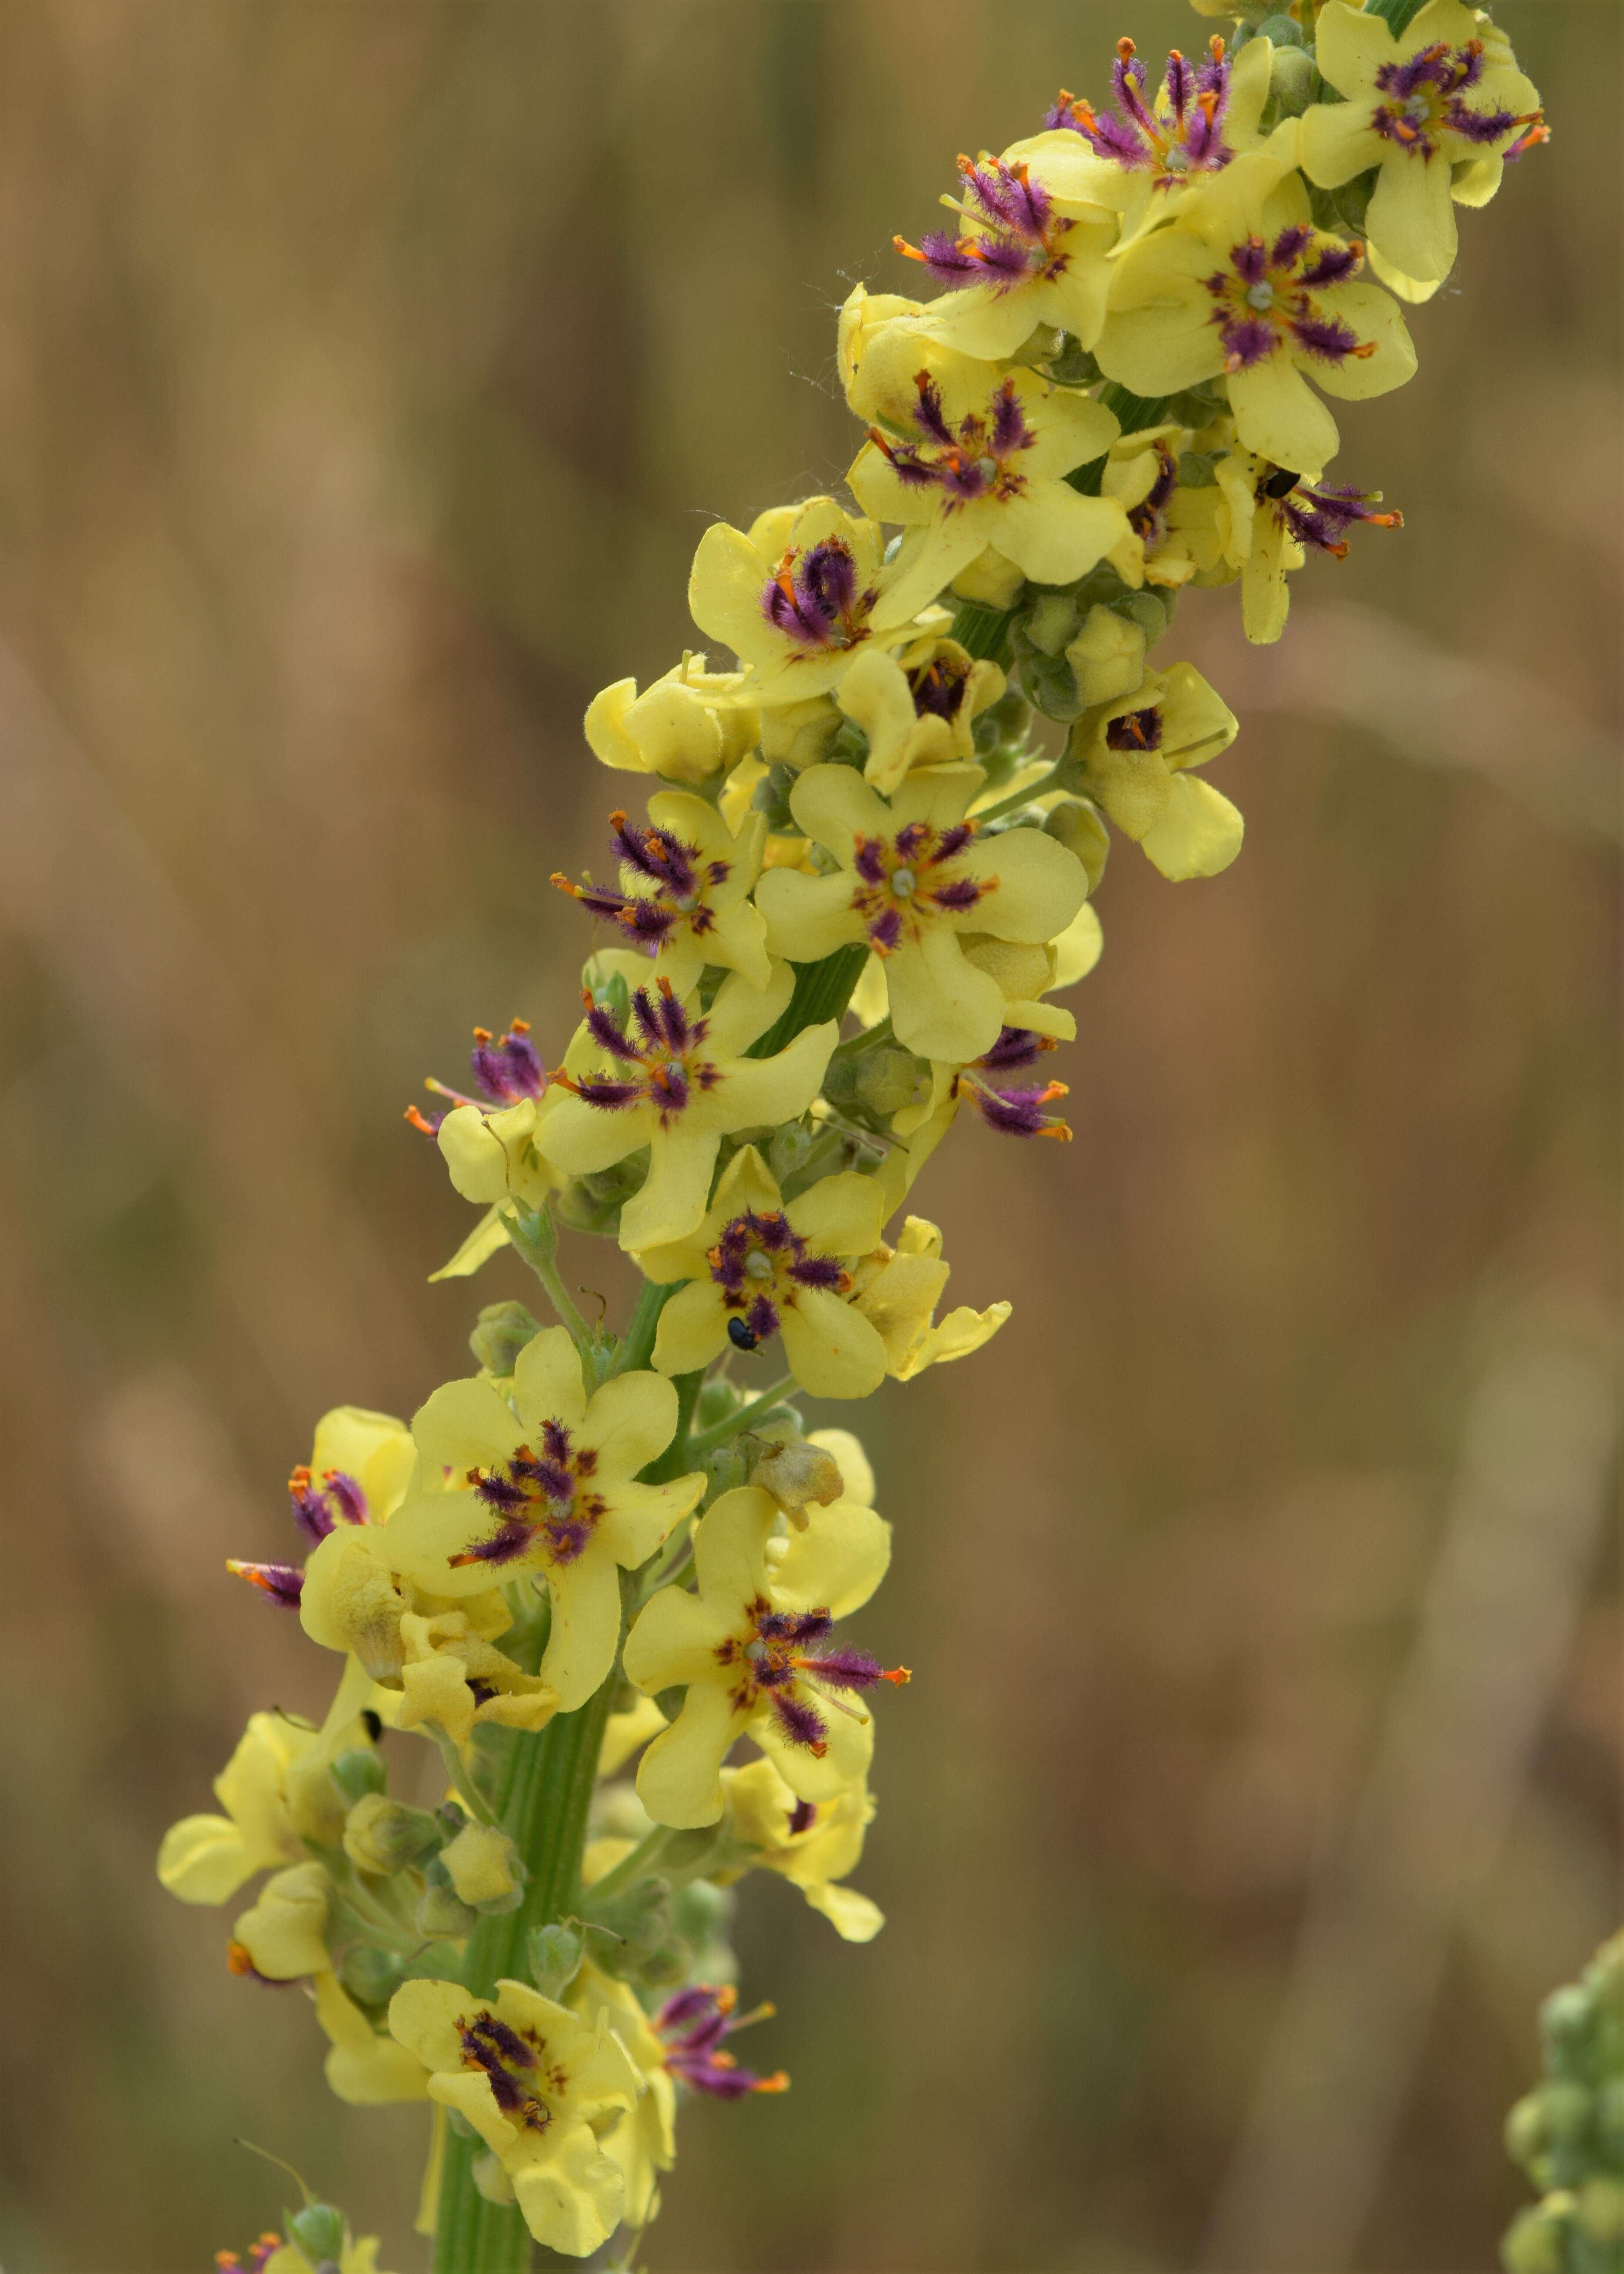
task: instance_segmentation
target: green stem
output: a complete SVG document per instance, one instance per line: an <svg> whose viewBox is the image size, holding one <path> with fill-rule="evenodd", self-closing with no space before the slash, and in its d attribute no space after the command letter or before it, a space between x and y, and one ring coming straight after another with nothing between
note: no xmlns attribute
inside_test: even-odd
<svg viewBox="0 0 1624 2274"><path fill-rule="evenodd" d="M699 1457L750 1426L782 1400L786 1392L794 1388L795 1377L790 1374L728 1417L688 1440L688 1453L690 1457Z"/></svg>
<svg viewBox="0 0 1624 2274"><path fill-rule="evenodd" d="M1055 786L1055 777L1059 769L1052 766L1048 775L989 807L978 811L973 816L978 826L1027 804Z"/></svg>
<svg viewBox="0 0 1624 2274"><path fill-rule="evenodd" d="M447 1732L438 1723L428 1721L423 1727L439 1748L449 1782L474 1820L490 1826L498 1821L471 1781L458 1749Z"/></svg>
<svg viewBox="0 0 1624 2274"><path fill-rule="evenodd" d="M1004 666L1010 661L1010 629L1018 611L991 609L966 600L957 605L949 636L973 658L988 659Z"/></svg>
<svg viewBox="0 0 1624 2274"><path fill-rule="evenodd" d="M646 1368L653 1349L659 1316L665 1302L676 1294L681 1281L659 1285L647 1281L643 1287L615 1366L617 1374Z"/></svg>
<svg viewBox="0 0 1624 2274"><path fill-rule="evenodd" d="M598 1758L615 1688L612 1678L576 1713L558 1715L543 1731L515 1746L500 1814L530 1868L524 1901L515 1911L483 1921L470 1941L464 1974L474 1994L489 1997L501 1978L524 1978L527 1939L531 1929L559 1920L580 1909L580 1872ZM490 2204L473 2184L472 2165L482 2144L454 2135L447 2139L432 2274L523 2274L529 2262L529 2239L517 2207Z"/></svg>
<svg viewBox="0 0 1624 2274"><path fill-rule="evenodd" d="M517 1844L530 1872L523 1904L512 1913L482 1921L469 1942L462 1977L476 1996L490 1997L499 1979L524 1976L528 1938L532 1929L578 1915L582 1904L581 1869L599 1752L618 1683L613 1673L583 1708L554 1718L538 1735L519 1735L507 1756L495 1813ZM482 2147L451 2132L447 2135L432 2264L434 2274L524 2274L536 2257L551 2263L552 2253L534 2254L517 2207L488 2203L473 2186L472 2165ZM860 944L798 970L794 995L783 1017L750 1054L763 1057L786 1046L804 1027L842 1015L867 958L867 946ZM781 1395L785 1383L741 1410L720 1433L690 1437L690 1423L702 1375L678 1377L680 1420L670 1448L641 1474L652 1483L687 1472L696 1452L743 1426ZM644 1284L616 1362L617 1373L643 1368L651 1354L660 1312L677 1285ZM591 1342L575 1306L522 1242L515 1240L545 1284L566 1325ZM635 1582L628 1573L622 1582L622 1625Z"/></svg>
<svg viewBox="0 0 1624 2274"><path fill-rule="evenodd" d="M579 1350L585 1351L592 1345L595 1339L576 1304L565 1287L556 1267L557 1226L550 1208L545 1208L538 1215L521 1207L504 1211L501 1217L512 1244L539 1278L558 1316Z"/></svg>

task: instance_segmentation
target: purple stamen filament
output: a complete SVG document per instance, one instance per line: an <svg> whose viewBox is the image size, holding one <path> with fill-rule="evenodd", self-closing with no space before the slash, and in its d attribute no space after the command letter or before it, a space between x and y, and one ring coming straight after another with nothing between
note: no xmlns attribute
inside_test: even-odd
<svg viewBox="0 0 1624 2274"><path fill-rule="evenodd" d="M508 2121L537 2134L546 2130L553 2121L553 2112L542 2095L542 2084L550 2082L555 2093L563 2090L564 2080L555 2070L550 2076L543 2068L546 2045L534 2031L518 2032L489 2010L482 2010L460 2027L462 2067L480 2070L486 2077L498 2108Z"/></svg>
<svg viewBox="0 0 1624 2274"><path fill-rule="evenodd" d="M763 1597L749 1605L750 1634L744 1642L732 1637L716 1649L718 1662L738 1670L733 1698L738 1710L748 1714L765 1697L784 1736L821 1759L827 1752L827 1721L823 1709L831 1706L862 1721L868 1717L829 1691L865 1690L882 1681L901 1685L912 1678L907 1668L884 1669L868 1654L847 1649L820 1650L834 1623L827 1608L793 1613L775 1611Z"/></svg>
<svg viewBox="0 0 1624 2274"><path fill-rule="evenodd" d="M553 1419L543 1424L540 1454L522 1443L504 1464L467 1471L466 1483L498 1520L494 1532L449 1560L453 1568L482 1562L500 1567L538 1547L555 1568L575 1562L589 1543L608 1505L599 1494L587 1487L598 1471L598 1452L590 1446L575 1447L568 1427Z"/></svg>
<svg viewBox="0 0 1624 2274"><path fill-rule="evenodd" d="M1229 100L1231 68L1222 36L1210 41L1207 61L1194 69L1178 50L1171 51L1159 96L1147 98L1148 76L1131 38L1120 39L1112 79L1117 110L1101 116L1086 102L1063 91L1044 121L1046 129L1071 128L1099 154L1129 171L1150 171L1155 188L1175 188L1197 175L1220 171L1236 154L1224 139L1223 128Z"/></svg>
<svg viewBox="0 0 1624 2274"><path fill-rule="evenodd" d="M724 859L703 862L698 847L665 831L632 825L622 809L610 815L613 847L619 863L653 886L648 893L628 892L593 885L578 885L557 871L549 880L595 915L613 921L635 945L653 954L681 922L699 937L714 929L715 916L706 900L707 892L726 882L733 865Z"/></svg>
<svg viewBox="0 0 1624 2274"><path fill-rule="evenodd" d="M966 201L943 200L964 215L973 233L929 232L916 247L899 236L892 239L898 252L922 264L951 290L980 282L1003 292L1026 281L1052 281L1064 274L1070 260L1063 243L1075 224L1056 212L1050 195L1031 180L1024 162L1011 166L995 157L975 162L961 154L957 162L966 192Z"/></svg>
<svg viewBox="0 0 1624 2274"><path fill-rule="evenodd" d="M721 1078L718 1067L700 1054L709 1029L706 1018L688 1016L667 978L659 978L654 994L641 987L632 994L630 1028L623 1034L608 1010L583 994L588 1030L607 1055L626 1071L621 1075L573 1078L560 1069L551 1077L587 1103L605 1111L620 1111L641 1103L653 1107L665 1128L681 1112L695 1091L710 1091Z"/></svg>
<svg viewBox="0 0 1624 2274"><path fill-rule="evenodd" d="M916 405L909 421L916 439L897 441L878 426L870 425L868 438L888 459L901 483L911 489L937 488L943 494L946 512L985 497L1005 501L1025 492L1026 478L1014 461L1037 440L1026 419L1013 379L1008 377L990 392L986 413L968 412L953 427L946 418L940 390L926 370L915 374Z"/></svg>

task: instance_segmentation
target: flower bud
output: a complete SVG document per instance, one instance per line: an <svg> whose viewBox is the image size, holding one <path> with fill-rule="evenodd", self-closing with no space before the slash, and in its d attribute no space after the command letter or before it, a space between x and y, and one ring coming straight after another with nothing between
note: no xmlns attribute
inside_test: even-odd
<svg viewBox="0 0 1624 2274"><path fill-rule="evenodd" d="M705 1455L702 1465L710 1480L706 1496L707 1503L748 1481L748 1457L735 1440L714 1448Z"/></svg>
<svg viewBox="0 0 1624 2274"><path fill-rule="evenodd" d="M1281 118L1300 116L1315 99L1320 80L1313 58L1299 47L1278 46L1272 61L1270 86Z"/></svg>
<svg viewBox="0 0 1624 2274"><path fill-rule="evenodd" d="M515 1843L501 1827L470 1821L443 1849L440 1860L459 1900L464 1904L486 1915L500 1915L518 1907L529 1874Z"/></svg>
<svg viewBox="0 0 1624 2274"><path fill-rule="evenodd" d="M1142 625L1102 606L1092 606L1080 629L1065 648L1065 658L1071 670L1081 704L1088 708L1132 692L1142 681L1147 640Z"/></svg>
<svg viewBox="0 0 1624 2274"><path fill-rule="evenodd" d="M830 698L819 696L797 703L774 706L761 714L761 744L763 755L771 765L786 765L797 772L822 761L842 721L840 713Z"/></svg>
<svg viewBox="0 0 1624 2274"><path fill-rule="evenodd" d="M1590 1999L1584 1988L1575 1983L1560 1988L1545 1999L1541 2008L1541 2027L1547 2046L1553 2053L1575 2049L1589 2029L1592 2013Z"/></svg>
<svg viewBox="0 0 1624 2274"><path fill-rule="evenodd" d="M287 2224L289 2240L318 2269L325 2263L336 2265L344 2252L346 2238L345 2223L342 2213L333 2206L312 2202L289 2217Z"/></svg>
<svg viewBox="0 0 1624 2274"><path fill-rule="evenodd" d="M396 1954L368 1945L357 1944L347 1952L339 1970L342 1984L361 2005L377 2007L387 2006L403 1977L403 1963Z"/></svg>
<svg viewBox="0 0 1624 2274"><path fill-rule="evenodd" d="M1557 2143L1570 2144L1577 2141L1587 2127L1592 2110L1592 2096L1585 2087L1575 2082L1558 2080L1545 2083L1534 2097L1538 2102L1546 2139Z"/></svg>
<svg viewBox="0 0 1624 2274"><path fill-rule="evenodd" d="M1044 591L1038 596L1023 619L1023 629L1033 647L1051 659L1059 655L1076 631L1076 607L1071 595L1063 591Z"/></svg>
<svg viewBox="0 0 1624 2274"><path fill-rule="evenodd" d="M1520 2211L1504 2239L1500 2250L1506 2274L1561 2274L1564 2263L1563 2232L1566 2222L1556 2204L1572 2198L1552 2198Z"/></svg>
<svg viewBox="0 0 1624 2274"><path fill-rule="evenodd" d="M479 1913L462 1902L449 1885L430 1884L420 1899L414 1914L417 1931L426 1939L462 1939L473 1932L479 1922Z"/></svg>
<svg viewBox="0 0 1624 2274"><path fill-rule="evenodd" d="M387 1771L377 1748L370 1743L346 1748L332 1762L330 1773L347 1803L353 1805L365 1796L382 1794L387 1785Z"/></svg>
<svg viewBox="0 0 1624 2274"><path fill-rule="evenodd" d="M1609 2078L1598 2091L1595 2112L1598 2128L1612 2158L1624 2164L1624 2074Z"/></svg>
<svg viewBox="0 0 1624 2274"><path fill-rule="evenodd" d="M1513 2106L1507 2117L1504 2130L1504 2141L1510 2159L1527 2168L1544 2149L1546 2138L1545 2120L1540 2095L1536 2092L1526 2095Z"/></svg>
<svg viewBox="0 0 1624 2274"><path fill-rule="evenodd" d="M956 576L951 589L956 598L989 608L1002 611L1014 606L1026 584L1022 571L993 547L988 547Z"/></svg>
<svg viewBox="0 0 1624 2274"><path fill-rule="evenodd" d="M1578 2192L1576 2218L1579 2228L1590 2240L1598 2244L1612 2244L1624 2240L1624 2180L1611 2175L1597 2174L1585 2180Z"/></svg>
<svg viewBox="0 0 1624 2274"><path fill-rule="evenodd" d="M532 1930L528 1939L528 1954L531 1978L538 1991L545 1996L558 2000L563 1998L578 1972L584 1955L584 1938L577 1930L561 1924L553 1924Z"/></svg>
<svg viewBox="0 0 1624 2274"><path fill-rule="evenodd" d="M418 1862L439 1848L443 1834L432 1816L378 1793L365 1794L352 1807L345 1822L343 1839L344 1852L359 1871L387 1877Z"/></svg>
<svg viewBox="0 0 1624 2274"><path fill-rule="evenodd" d="M1089 800L1066 800L1051 809L1044 824L1045 832L1056 840L1079 860L1086 874L1090 896L1097 891L1106 868L1109 849L1109 833L1098 810Z"/></svg>
<svg viewBox="0 0 1624 2274"><path fill-rule="evenodd" d="M483 1307L470 1339L470 1347L479 1366L492 1375L503 1378L511 1375L520 1351L541 1330L539 1323L524 1305L515 1300Z"/></svg>

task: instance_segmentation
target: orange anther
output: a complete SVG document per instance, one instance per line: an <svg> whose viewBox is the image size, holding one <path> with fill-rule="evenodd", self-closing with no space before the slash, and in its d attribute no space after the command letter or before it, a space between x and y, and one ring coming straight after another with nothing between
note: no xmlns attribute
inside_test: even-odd
<svg viewBox="0 0 1624 2274"><path fill-rule="evenodd" d="M1118 58L1125 62L1136 54L1136 42L1130 37L1124 34L1115 43Z"/></svg>
<svg viewBox="0 0 1624 2274"><path fill-rule="evenodd" d="M476 1026L472 1030L476 1042L482 1044L490 1042L492 1038L492 1031L480 1026Z"/></svg>
<svg viewBox="0 0 1624 2274"><path fill-rule="evenodd" d="M404 1111L404 1118L413 1128L422 1133L432 1136L436 1133L434 1126L425 1118L414 1103Z"/></svg>

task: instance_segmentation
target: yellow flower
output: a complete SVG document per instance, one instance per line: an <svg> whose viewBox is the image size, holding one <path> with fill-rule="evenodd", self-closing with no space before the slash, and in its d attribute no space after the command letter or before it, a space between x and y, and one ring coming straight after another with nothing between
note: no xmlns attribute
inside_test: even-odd
<svg viewBox="0 0 1624 2274"><path fill-rule="evenodd" d="M1351 400L1377 395L1403 383L1415 372L1416 354L1395 302L1378 286L1353 281L1362 259L1359 248L1312 227L1306 188L1272 156L1260 153L1235 160L1169 227L1135 243L1117 264L1111 312L1095 353L1107 376L1142 395L1159 397L1225 374L1238 437L1245 446L1286 467L1304 471L1324 465L1339 447L1335 421L1308 385L1309 375L1327 394Z"/></svg>
<svg viewBox="0 0 1624 2274"><path fill-rule="evenodd" d="M1021 829L984 838L964 815L984 779L976 767L935 767L907 777L888 804L850 768L821 764L800 775L791 794L791 809L802 828L839 862L836 873L816 877L792 870L770 870L756 891L774 953L809 962L864 938L883 960L891 1018L899 1042L923 1056L966 1063L990 1047L1002 1026L1004 998L995 981L966 961L959 935L969 930L1011 940L1044 942L1066 929L1086 897L1086 877L1074 856L1039 831Z"/></svg>
<svg viewBox="0 0 1624 2274"><path fill-rule="evenodd" d="M311 1468L295 1471L291 1491L296 1513L307 1534L327 1524L306 1564L299 1602L301 1623L312 1639L325 1647L354 1654L373 1681L398 1690L409 1652L402 1622L451 1608L444 1593L424 1595L402 1581L387 1525L402 1501L417 1455L410 1429L394 1418L343 1407L319 1424ZM455 1608L464 1623L454 1631L489 1640L512 1625L512 1615L500 1592L487 1582L476 1599L461 1600ZM426 1655L426 1630L420 1629L412 1656L419 1664ZM445 1671L455 1672L453 1652Z"/></svg>
<svg viewBox="0 0 1624 2274"><path fill-rule="evenodd" d="M634 678L625 678L600 692L587 709L583 730L590 747L603 764L617 771L658 774L679 783L695 785L734 764L754 747L759 734L759 719L741 692L741 673L709 674L703 654L690 653L640 696Z"/></svg>
<svg viewBox="0 0 1624 2274"><path fill-rule="evenodd" d="M486 1589L493 1575L529 1572L548 1585L553 1623L538 1675L565 1712L575 1711L598 1689L613 1664L621 1615L617 1565L633 1569L645 1562L703 1495L705 1480L699 1473L655 1485L636 1481L637 1472L664 1451L676 1430L677 1394L664 1376L644 1371L615 1375L588 1399L578 1354L565 1329L543 1329L522 1350L514 1372L511 1404L485 1376L454 1382L433 1392L413 1422L421 1462L414 1491L388 1529L389 1553L401 1571L446 1596Z"/></svg>
<svg viewBox="0 0 1624 2274"><path fill-rule="evenodd" d="M721 1764L734 1740L747 1732L774 1761L796 1795L815 1801L830 1799L866 1772L874 1743L870 1718L852 1698L880 1680L906 1679L904 1668L886 1673L867 1654L828 1645L831 1625L868 1600L890 1562L890 1528L873 1510L848 1499L812 1513L806 1529L782 1541L772 1538L778 1511L768 1494L747 1486L722 1495L695 1527L694 1549L698 1593L673 1585L659 1591L643 1609L626 1641L624 1664L628 1678L650 1694L680 1685L687 1692L681 1713L645 1751L637 1776L637 1794L654 1821L680 1828L713 1824L723 1812Z"/></svg>
<svg viewBox="0 0 1624 2274"><path fill-rule="evenodd" d="M1182 498L1209 500L1209 544L1194 546L1204 569L1201 582L1222 581L1222 572L1240 569L1244 634L1254 644L1271 644L1282 635L1289 607L1288 576L1302 567L1311 547L1341 560L1347 555L1349 531L1360 523L1395 529L1403 524L1398 511L1377 512L1380 493L1363 493L1346 486L1326 487L1317 475L1300 477L1238 447L1215 460L1212 489L1179 493Z"/></svg>
<svg viewBox="0 0 1624 2274"><path fill-rule="evenodd" d="M1120 432L1116 418L1094 400L1052 387L1027 369L999 372L927 339L910 322L881 327L866 346L853 384L853 408L870 420L869 438L848 471L847 481L867 514L907 529L891 581L873 615L876 628L908 621L990 547L1040 584L1069 584L1094 568L1126 534L1122 509L1113 500L1080 495L1064 478L1075 468L1101 455Z"/></svg>
<svg viewBox="0 0 1624 2274"><path fill-rule="evenodd" d="M1255 38L1231 61L1222 38L1212 39L1207 59L1196 65L1177 49L1169 56L1162 82L1154 90L1132 39L1119 39L1113 78L1116 113L1099 113L1086 101L1062 92L1043 132L1015 145L1005 157L1025 162L1034 180L1056 199L1089 201L1120 214L1124 243L1167 222L1237 156L1260 147L1262 113L1269 94L1274 50L1267 38Z"/></svg>
<svg viewBox="0 0 1624 2274"><path fill-rule="evenodd" d="M428 2068L428 2095L470 2122L496 2157L534 2239L568 2255L585 2256L606 2240L623 2212L625 2191L621 2170L599 2147L599 2136L637 2101L639 2081L628 2057L602 2014L590 2029L569 2011L515 1980L499 1982L494 1999L477 1999L456 1984L412 1979L397 1991L388 2012L391 2032Z"/></svg>
<svg viewBox="0 0 1624 2274"><path fill-rule="evenodd" d="M676 2092L666 2066L665 2048L632 1988L586 1961L568 1992L568 2003L589 2027L603 2021L620 2043L638 2074L642 2088L637 2100L601 2138L603 2150L621 2170L625 2188L622 2218L634 2230L650 2224L658 2212L658 2175L673 2168L675 2159Z"/></svg>
<svg viewBox="0 0 1624 2274"><path fill-rule="evenodd" d="M866 1829L875 1814L875 1803L864 1781L852 1782L831 1800L818 1803L798 1798L771 1760L763 1758L722 1772L730 1832L736 1838L760 1849L752 1867L773 1871L801 1889L808 1905L827 1917L845 1941L870 1941L883 1924L883 1916L870 1898L839 1884L860 1862Z"/></svg>
<svg viewBox="0 0 1624 2274"><path fill-rule="evenodd" d="M1346 100L1309 108L1300 121L1300 161L1312 181L1333 188L1372 168L1378 169L1365 222L1372 246L1395 269L1422 283L1442 280L1455 265L1458 238L1452 195L1457 167L1471 173L1470 201L1483 203L1485 167L1494 187L1510 148L1543 137L1538 92L1516 67L1507 46L1485 44L1484 19L1457 0L1431 0L1396 37L1386 19L1336 0L1329 0L1318 19L1316 60L1321 74Z"/></svg>
<svg viewBox="0 0 1624 2274"><path fill-rule="evenodd" d="M326 1940L333 1886L323 1865L312 1859L274 1874L264 1885L254 1905L235 1921L230 1954L232 1971L258 1974L263 1980L278 1982L321 1974L331 1969Z"/></svg>
<svg viewBox="0 0 1624 2274"><path fill-rule="evenodd" d="M649 827L631 824L622 810L610 816L621 889L575 885L560 873L551 880L594 915L612 921L629 939L657 953L653 975L666 977L680 995L691 990L707 964L742 973L756 989L765 988L771 976L762 919L748 897L760 870L766 817L749 813L736 832L701 796L668 791L648 801Z"/></svg>
<svg viewBox="0 0 1624 2274"><path fill-rule="evenodd" d="M323 2069L327 2083L336 2097L351 2105L386 2105L423 2099L427 2094L427 2074L419 2059L385 2030L378 2030L331 1972L317 1976L314 1989L317 2020L330 2042Z"/></svg>
<svg viewBox="0 0 1624 2274"><path fill-rule="evenodd" d="M863 777L883 795L892 794L908 772L921 766L974 760L974 721L1004 695L1004 673L989 659L973 659L955 640L929 633L913 642L898 656L874 647L853 663L837 693L838 709L862 728L869 744Z"/></svg>
<svg viewBox="0 0 1624 2274"><path fill-rule="evenodd" d="M859 1265L855 1276L855 1306L873 1322L885 1344L888 1373L902 1381L911 1380L930 1365L963 1359L983 1346L1011 1316L1011 1305L1000 1301L981 1313L962 1306L937 1324L933 1318L951 1273L943 1259L940 1229L921 1218L908 1216L894 1246L880 1246Z"/></svg>
<svg viewBox="0 0 1624 2274"><path fill-rule="evenodd" d="M304 1859L307 1841L335 1846L342 1832L345 1806L327 1772L336 1753L368 1739L361 1715L373 1691L370 1677L353 1660L347 1668L325 1723L320 1730L276 1712L256 1713L214 1788L226 1814L199 1814L182 1819L167 1832L158 1856L157 1874L167 1891L185 1902L222 1904L258 1871Z"/></svg>
<svg viewBox="0 0 1624 2274"><path fill-rule="evenodd" d="M470 1741L476 1723L536 1731L559 1710L559 1696L548 1681L530 1675L475 1629L461 1608L438 1611L428 1615L408 1612L400 1618L402 1702L395 1725L404 1731L434 1723L462 1747Z"/></svg>
<svg viewBox="0 0 1624 2274"><path fill-rule="evenodd" d="M755 1147L737 1153L722 1176L710 1210L688 1239L639 1253L639 1268L657 1284L688 1281L660 1314L652 1363L673 1376L704 1368L731 1346L751 1351L781 1332L786 1360L801 1385L813 1397L867 1397L885 1376L885 1350L878 1335L846 1300L852 1282L842 1262L865 1254L877 1243L883 1217L883 1195L872 1178L849 1171L823 1178L786 1205Z"/></svg>
<svg viewBox="0 0 1624 2274"><path fill-rule="evenodd" d="M1116 217L1097 198L1069 198L1033 173L1019 150L1003 157L959 158L963 196L941 201L962 218L960 232L929 232L919 247L896 237L896 250L921 263L946 291L925 311L921 325L951 347L989 363L1015 356L1035 328L1043 325L1073 335L1085 348L1093 348L1104 318L1109 275L1106 258L1117 238Z"/></svg>
<svg viewBox="0 0 1624 2274"><path fill-rule="evenodd" d="M1071 731L1067 764L1079 787L1102 806L1116 827L1138 842L1162 873L1174 881L1220 873L1239 853L1244 827L1242 817L1228 800L1185 771L1204 764L1232 743L1239 724L1207 681L1188 664L1176 663L1166 672L1148 670L1139 689L1083 715Z"/></svg>
<svg viewBox="0 0 1624 2274"><path fill-rule="evenodd" d="M548 1154L558 1167L575 1176L607 1169L644 1146L651 1150L648 1178L621 1211L620 1246L632 1251L687 1237L703 1216L721 1138L742 1128L793 1119L808 1109L817 1091L839 1029L832 1020L804 1029L785 1050L765 1058L744 1055L779 1019L793 993L793 976L786 965L778 964L766 988L757 990L740 973L726 980L709 1012L701 1012L696 994L680 998L668 982L633 993L631 1019L624 1034L605 1008L590 1008L557 1082L573 1094L561 1097L547 1125Z"/></svg>
<svg viewBox="0 0 1624 2274"><path fill-rule="evenodd" d="M883 538L875 523L849 516L831 498L818 495L797 506L772 508L758 517L746 534L725 523L713 524L700 540L690 576L688 601L695 621L707 636L726 643L746 667L741 696L758 706L801 701L831 689L873 638L872 616L887 577L882 566Z"/></svg>

